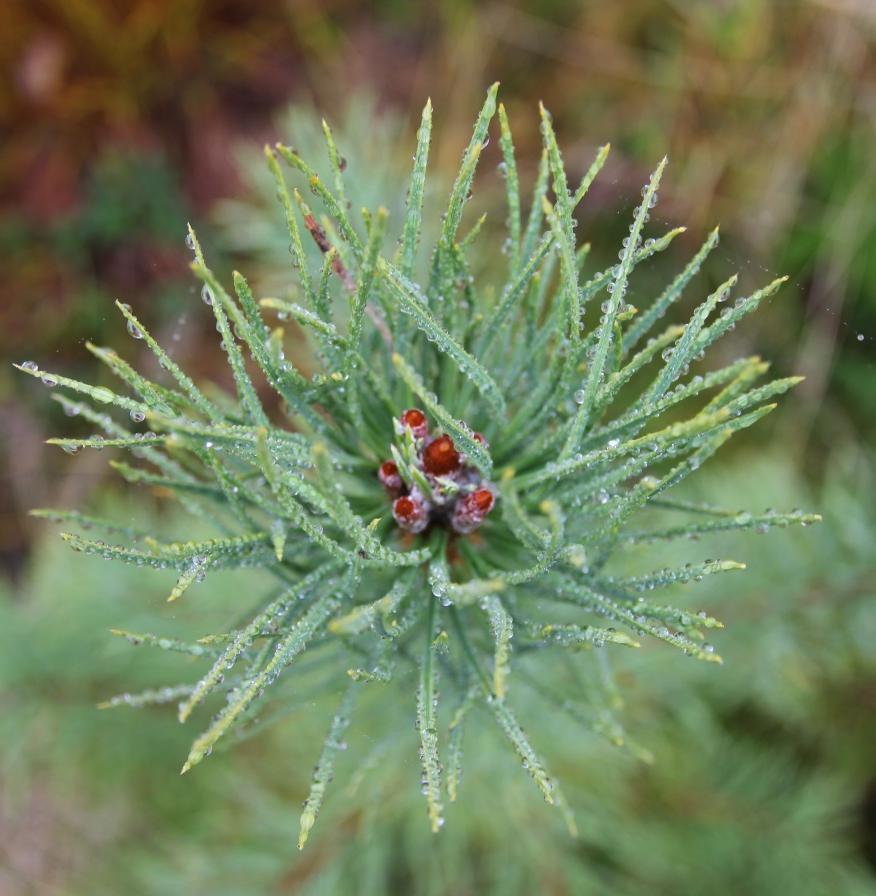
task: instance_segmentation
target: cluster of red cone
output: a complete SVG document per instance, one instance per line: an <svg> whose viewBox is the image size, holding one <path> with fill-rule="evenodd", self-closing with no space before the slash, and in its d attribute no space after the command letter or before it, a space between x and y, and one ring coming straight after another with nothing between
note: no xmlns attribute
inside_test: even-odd
<svg viewBox="0 0 876 896"><path fill-rule="evenodd" d="M423 532L432 522L444 522L456 533L467 534L477 529L495 505L495 494L492 484L485 480L476 469L468 464L465 455L458 452L450 436L443 434L431 438L427 418L421 410L414 408L405 411L399 418L402 429L411 430L417 450L415 464L431 487L431 494L428 498L415 484L410 487L403 481L395 462L388 460L382 463L378 471L378 478L393 500L393 516L400 528L413 533ZM486 445L484 437L477 432L474 439Z"/></svg>

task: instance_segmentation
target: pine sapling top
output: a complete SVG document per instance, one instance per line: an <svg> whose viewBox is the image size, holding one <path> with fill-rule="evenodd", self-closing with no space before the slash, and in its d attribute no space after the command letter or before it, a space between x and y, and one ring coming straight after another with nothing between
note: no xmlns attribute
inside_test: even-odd
<svg viewBox="0 0 876 896"><path fill-rule="evenodd" d="M161 543L145 536L127 544L64 533L73 549L122 562L176 571L170 601L221 569L255 566L268 570L278 586L264 597L252 596L245 621L191 643L146 633L119 632L133 641L189 653L203 664L193 681L108 700L106 706L176 702L181 723L212 703L182 770L199 765L228 732L253 725L279 676L294 677L302 653L329 655L344 691L320 752L300 823L300 846L315 823L346 727L364 688L396 687L416 718L423 791L432 830L443 825L445 800L456 799L463 761L462 734L473 706L483 706L544 796L575 826L555 778L532 746L514 711L513 670L518 665L557 711L579 718L575 695L559 691L550 656L573 651L575 663L597 656L591 696L602 698L597 728L616 742L624 740L607 663L612 651L655 638L698 660L720 661L703 632L721 626L715 618L656 600L658 589L743 568L731 560L699 559L692 543L689 564L632 575L623 561L634 545L717 531L806 524L817 515L718 508L684 501L672 491L735 434L762 419L798 377L761 382L768 365L754 356L690 375L689 367L778 288L782 280L732 300L733 277L705 296L686 324L661 323L718 242L717 229L659 294L639 308L629 302L636 266L667 248L683 228L645 235L667 160L661 161L646 185L614 265L594 272L576 232L576 210L605 161L609 147L601 149L578 185L569 183L549 114L540 110L544 149L530 199L523 202L512 136L504 108L498 107L498 132L508 209L501 279L472 276L477 253L499 254L480 232L481 219L463 233L464 213L496 109L496 85L487 94L430 246L420 246L432 118L430 102L422 112L403 222L389 222L385 209L349 209L345 166L328 125L324 129L332 177L327 182L292 149L281 144L266 150L289 237L291 298L258 300L239 272L226 283L214 275L191 228L186 242L234 381L234 395L209 395L165 352L129 306L119 303L130 333L155 355L164 373L159 382L145 378L112 349L87 346L120 380L119 390L90 386L25 361L18 369L42 380L65 409L96 426L95 436L50 440L70 453L86 448L126 448L134 460L111 462L128 483L169 491L192 514L216 523L212 539ZM296 321L311 345L317 371L309 374L286 357L276 314ZM75 525L100 526L101 521L67 510L37 512ZM262 402L269 390L281 398L283 414L268 413ZM316 210L305 201L298 187L310 189Z"/></svg>

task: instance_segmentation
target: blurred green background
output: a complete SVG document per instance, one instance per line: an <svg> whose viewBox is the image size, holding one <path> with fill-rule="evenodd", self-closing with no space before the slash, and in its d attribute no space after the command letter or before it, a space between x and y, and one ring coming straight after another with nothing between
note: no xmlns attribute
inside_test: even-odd
<svg viewBox="0 0 876 896"><path fill-rule="evenodd" d="M242 583L234 576L170 615L163 603L164 579L72 555L26 513L29 507L88 505L166 532L186 526L156 495L134 498L107 473L105 452L68 457L43 445L46 436L72 427L37 384L0 372L0 894L135 893L711 893L876 893L876 516L873 448L876 422L876 6L871 0L632 0L614 4L549 0L513 3L194 0L9 0L0 31L0 353L92 380L101 378L82 342L111 343L137 357L111 302L125 300L195 374L227 383L213 328L187 272L184 226L191 219L216 264L244 269L262 290L281 289L288 261L281 219L263 170L261 144L279 138L316 152L320 114L331 122L365 201L400 207L420 108L428 95L435 105L434 179L450 177L487 84L500 79L527 183L538 161L538 99L551 108L573 181L607 139L613 155L582 209L579 236L593 242L596 266L613 258L648 170L668 151L671 163L652 226L686 224L690 230L636 284L644 302L720 222L723 239L704 276L713 282L739 270L744 289L786 272L791 280L755 320L735 332L732 350L772 358L775 371L808 377L770 420L745 436L691 487L704 497L738 506L805 506L826 516L815 529L697 545L695 551L745 559L751 571L682 601L709 608L729 623L719 640L726 667L706 669L651 649L620 666L628 729L657 759L649 766L559 718L520 685L520 714L565 786L582 834L572 842L489 733L467 735L465 789L439 838L427 835L409 707L363 706L347 758L306 853L293 849L298 811L331 709L314 696L290 692L288 719L181 780L175 775L192 733L161 711L98 713L93 705L109 694L193 675L183 659L131 651L105 634L110 626L175 633L232 611ZM486 154L476 188L496 234L503 218L495 143ZM368 772L349 777L364 755Z"/></svg>

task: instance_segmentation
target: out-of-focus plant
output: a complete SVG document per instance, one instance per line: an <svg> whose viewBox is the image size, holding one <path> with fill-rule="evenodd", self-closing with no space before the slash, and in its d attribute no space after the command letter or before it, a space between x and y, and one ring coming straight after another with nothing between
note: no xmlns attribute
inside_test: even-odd
<svg viewBox="0 0 876 896"><path fill-rule="evenodd" d="M653 638L703 661L720 660L703 632L722 626L713 616L655 602L653 591L743 568L737 561L706 559L637 571L626 561L635 547L736 530L761 530L816 521L816 514L719 508L674 497L672 492L735 434L767 415L795 377L756 384L768 368L759 358L743 358L713 371L690 374L690 366L778 287L782 280L728 303L735 275L707 295L688 322L651 334L718 242L717 230L647 309L627 304L628 281L639 263L666 248L680 229L648 239L644 233L666 163L661 162L646 185L615 265L585 276L589 246L576 242L574 213L607 158L602 148L577 188L570 188L549 114L542 108L543 155L528 215L523 214L511 128L500 106L498 133L507 193L506 276L499 282L476 282L471 258L494 248L478 242L481 218L462 233L463 214L497 105L494 85L477 119L429 253L418 252L432 117L431 103L423 111L403 222L395 252L386 253L387 209L348 209L344 160L327 125L324 129L331 176L322 178L294 149L281 145L266 151L286 219L298 301L256 297L237 272L229 291L208 266L193 230L188 239L237 392L203 391L161 348L128 305L119 304L131 335L148 345L170 378L165 385L145 378L110 349L91 347L133 394L83 384L28 361L17 366L55 390L63 407L104 429L104 435L51 440L72 454L83 448L127 447L146 464L113 464L131 484L163 488L219 528L218 537L169 543L70 511L45 511L47 515L124 534L131 545L64 534L75 550L140 566L177 570L171 601L217 569L256 566L269 572L277 584L229 630L192 641L123 632L130 640L198 657L208 666L198 681L111 698L109 706L177 702L180 721L219 696L216 713L192 746L183 772L200 763L224 737L257 726L277 678L304 653L349 680L329 728L301 818L299 845L303 846L322 804L355 702L363 690L407 684L418 732L422 787L433 832L443 825L445 800L456 799L462 765L462 735L473 707L486 709L548 802L559 805L571 830L575 822L558 785L522 729L508 699L512 658L563 654L596 649L592 726L618 743L624 740L605 648ZM264 310L295 320L307 333L320 368L309 376L285 357L282 330L265 325ZM545 701L568 711L567 693L535 667L531 678ZM284 404L285 420L269 418L252 377L256 371ZM300 178L326 212L319 219L298 189L289 190L280 162ZM147 432L122 425L106 412L121 409ZM317 272L304 246L308 235L322 255Z"/></svg>
<svg viewBox="0 0 876 896"><path fill-rule="evenodd" d="M382 109L365 87L352 94L331 113L331 130L338 146L345 147L344 172L348 208L386 206L390 221L402 221L405 209L404 189L399 185L398 170L410 162L410 152L405 137L407 129L404 117L391 107ZM276 181L264 162L264 154L250 142L244 142L236 152L236 175L243 185L239 195L219 201L210 217L223 250L245 259L253 268L252 284L270 294L282 295L290 289L289 276L290 247L287 233L276 225ZM321 119L312 101L294 102L277 117L274 129L282 141L293 147L298 155L309 160L315 172L328 183L332 178L331 161L324 155L326 121ZM433 170L424 188L424 202L445 189L443 170ZM425 217L421 239L429 240L436 236L434 222ZM311 240L304 248L315 263L320 252Z"/></svg>

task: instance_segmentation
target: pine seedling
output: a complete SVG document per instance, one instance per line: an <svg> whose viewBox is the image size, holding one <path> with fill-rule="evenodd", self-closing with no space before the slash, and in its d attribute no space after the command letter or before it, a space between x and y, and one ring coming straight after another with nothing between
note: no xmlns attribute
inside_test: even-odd
<svg viewBox="0 0 876 896"><path fill-rule="evenodd" d="M123 383L119 390L87 385L26 362L17 367L47 384L68 412L81 415L101 431L89 438L49 440L66 451L110 447L130 449L135 463L113 462L126 481L172 493L192 514L216 522L215 538L168 543L69 511L41 511L70 524L105 525L112 542L66 533L62 536L79 552L174 572L168 600L183 600L196 583L222 569L256 566L269 572L278 584L228 630L193 642L119 631L127 640L187 654L204 667L195 681L108 700L107 706L176 702L181 723L214 703L214 714L191 747L183 772L201 763L230 733L251 728L279 678L294 679L303 654L327 657L343 694L321 749L300 822L300 847L317 819L343 738L363 689L396 687L415 720L427 816L433 832L444 825L444 804L462 792L464 727L481 712L507 741L545 798L575 824L556 781L513 710L515 666L547 704L568 711L572 705L552 680L548 655L597 655L593 694L605 694L591 726L617 744L625 739L615 714L620 698L607 670L610 653L656 639L699 661L721 661L704 636L719 620L655 600L654 591L743 568L737 561L693 559L683 567L624 574L624 558L637 544L727 530L806 524L819 518L799 511L762 514L691 504L672 493L733 435L763 418L797 377L758 383L768 365L752 357L691 377L688 368L780 286L781 280L729 304L735 277L705 296L687 323L659 328L661 319L692 281L719 238L715 230L680 274L642 312L626 301L637 266L669 245L682 229L645 236L667 160L662 160L647 183L614 266L585 275L587 248L576 241L576 210L605 162L609 147L600 150L578 186L569 183L548 111L540 110L544 149L532 198L524 209L510 124L499 106L499 136L508 209L502 282L478 282L481 219L465 232L466 207L496 109L496 86L488 92L430 247L421 246L433 108L427 103L419 126L404 221L390 222L384 208L352 210L345 196L345 166L328 125L324 130L333 178L326 183L294 149L281 145L265 149L288 233L293 281L290 297L257 299L239 272L226 284L210 268L191 227L186 240L235 383L233 396L202 390L158 344L129 306L118 303L131 336L147 345L165 372L162 383L149 381L109 349L89 347ZM285 357L274 315L295 321L311 345L317 369L307 372Z"/></svg>

